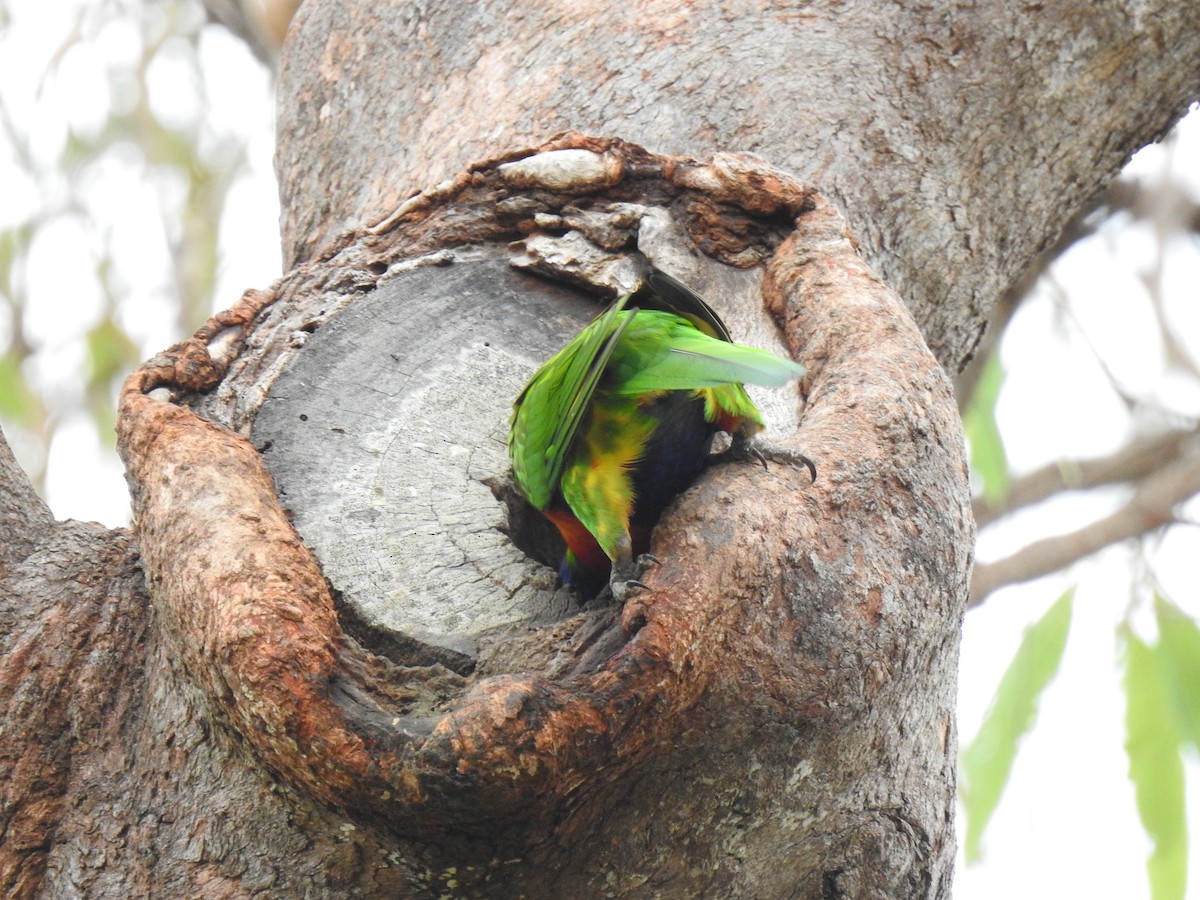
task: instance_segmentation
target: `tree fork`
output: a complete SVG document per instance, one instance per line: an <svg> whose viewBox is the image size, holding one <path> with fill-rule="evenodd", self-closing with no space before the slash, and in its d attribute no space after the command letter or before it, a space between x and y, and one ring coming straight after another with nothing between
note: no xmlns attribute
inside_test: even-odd
<svg viewBox="0 0 1200 900"><path fill-rule="evenodd" d="M285 790L318 802L300 825L292 798L287 828L346 838L371 865L336 865L329 888L488 895L674 892L678 895L948 896L953 860L954 700L958 629L967 590L973 533L961 432L949 384L901 301L862 262L841 218L821 196L751 156L725 155L706 163L655 155L621 141L565 135L541 147L507 153L411 200L384 221L346 236L268 291L256 292L130 377L123 392L117 432L134 499L135 537L151 603L151 657L177 668L179 690L199 690L220 741L253 748L221 771L265 764ZM567 610L481 630L474 651L423 650L420 638L365 649L345 635L323 565L305 546L276 495L263 453L247 438L269 392L308 352L299 336L332 333L345 313L418 266L447 277L478 252L616 291L641 253L705 290L738 331L775 329L810 370L791 403L804 414L770 433L772 443L813 456L822 474L815 486L802 466L721 465L711 469L663 517L652 550L662 562L645 575L649 587L620 610ZM271 856L270 843L226 850L230 860ZM502 425L509 396L493 410Z"/></svg>

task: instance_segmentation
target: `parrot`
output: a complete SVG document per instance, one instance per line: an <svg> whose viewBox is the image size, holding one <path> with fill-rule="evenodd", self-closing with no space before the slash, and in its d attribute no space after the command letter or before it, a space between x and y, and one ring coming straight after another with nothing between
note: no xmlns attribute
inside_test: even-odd
<svg viewBox="0 0 1200 900"><path fill-rule="evenodd" d="M734 443L727 453L742 460L757 455L749 440L764 428L762 415L742 385L781 386L804 375L805 367L764 350L734 343L724 323L698 294L661 270L651 268L636 291L620 296L533 374L514 402L507 446L518 493L559 530L567 549L559 569L560 579L590 601L608 587L618 603L646 585L637 580L645 566L658 561L648 555L651 532L664 508L695 480L708 462L713 438L719 430L730 434ZM815 479L812 461L800 456Z"/></svg>

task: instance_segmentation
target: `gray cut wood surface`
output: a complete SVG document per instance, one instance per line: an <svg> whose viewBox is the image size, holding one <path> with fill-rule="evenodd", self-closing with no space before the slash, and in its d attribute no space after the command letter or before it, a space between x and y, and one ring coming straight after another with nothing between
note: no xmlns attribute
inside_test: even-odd
<svg viewBox="0 0 1200 900"><path fill-rule="evenodd" d="M470 161L565 130L618 136L659 152L706 158L715 152L751 151L816 186L842 208L871 263L905 299L938 359L951 371L961 369L981 334L990 307L1134 151L1178 120L1200 87L1200 3L1171 0L1113 0L1015 4L1002 0L966 4L767 0L613 3L509 0L470 5L454 0L306 0L293 24L281 72L278 153L285 261L309 260L335 233L392 209L407 196L453 175ZM361 102L365 84L375 100Z"/></svg>
<svg viewBox="0 0 1200 900"><path fill-rule="evenodd" d="M524 252L458 250L445 264L400 270L317 326L274 381L251 429L286 509L346 607L351 625L457 669L470 667L486 641L511 626L547 624L579 610L576 596L558 585L555 570L562 547L515 498L506 446L511 405L532 373L595 316L607 299L514 267L530 263ZM786 352L766 316L738 315L734 298L757 291L762 273L736 270L692 257L683 277L722 288L715 305L726 311L739 339ZM774 391L751 388L774 434L787 433L798 424L794 389ZM668 258L678 233L665 212L646 208L645 244ZM550 253L556 240L544 236L535 245Z"/></svg>
<svg viewBox="0 0 1200 900"><path fill-rule="evenodd" d="M364 621L473 658L475 635L518 622L560 618L571 598L555 588L555 573L526 556L511 540L507 506L499 495L508 478L507 431L511 404L531 374L603 307L579 292L513 269L506 260L492 258L410 270L389 279L324 323L273 385L252 430L298 531L318 556L331 583Z"/></svg>

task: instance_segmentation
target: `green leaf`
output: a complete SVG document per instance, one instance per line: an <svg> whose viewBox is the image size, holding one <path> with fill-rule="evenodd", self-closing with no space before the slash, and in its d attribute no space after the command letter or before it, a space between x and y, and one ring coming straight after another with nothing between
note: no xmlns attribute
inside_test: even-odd
<svg viewBox="0 0 1200 900"><path fill-rule="evenodd" d="M999 505L1009 493L1010 481L1006 452L995 418L995 407L1004 378L1004 373L997 354L993 354L986 364L981 377L963 415L964 429L969 443L971 468L981 481L983 499L990 505Z"/></svg>
<svg viewBox="0 0 1200 900"><path fill-rule="evenodd" d="M115 324L110 317L102 320L89 331L86 337L89 367L88 381L105 384L131 371L139 361L139 348L126 333Z"/></svg>
<svg viewBox="0 0 1200 900"><path fill-rule="evenodd" d="M16 352L0 354L0 418L24 425L28 427L44 416L45 412L39 399L29 387L23 376L21 369L22 360Z"/></svg>
<svg viewBox="0 0 1200 900"><path fill-rule="evenodd" d="M1160 638L1156 650L1161 673L1166 684L1175 723L1181 738L1189 742L1195 750L1200 751L1200 629L1195 621L1164 597L1156 596L1155 611Z"/></svg>
<svg viewBox="0 0 1200 900"><path fill-rule="evenodd" d="M1180 753L1180 735L1175 727L1168 688L1157 652L1126 628L1125 632L1126 750L1129 761L1129 775L1134 787L1139 817L1154 846L1147 864L1152 900L1183 900L1186 888L1187 866L1187 838L1183 765Z"/></svg>
<svg viewBox="0 0 1200 900"><path fill-rule="evenodd" d="M1058 671L1070 626L1074 587L1064 593L1037 622L1027 628L1020 644L999 685L991 707L977 735L961 756L961 795L966 815L965 853L968 861L973 862L980 858L983 833L1005 789L1016 755L1019 741L1031 728L1035 720L1040 696Z"/></svg>

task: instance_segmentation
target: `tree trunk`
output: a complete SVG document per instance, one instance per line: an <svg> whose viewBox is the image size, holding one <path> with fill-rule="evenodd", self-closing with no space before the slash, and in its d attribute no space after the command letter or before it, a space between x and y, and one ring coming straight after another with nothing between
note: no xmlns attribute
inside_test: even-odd
<svg viewBox="0 0 1200 900"><path fill-rule="evenodd" d="M659 152L703 157L729 150L754 152L819 188L844 210L868 260L906 301L939 361L956 372L973 351L992 303L1137 149L1166 132L1200 93L1200 73L1187 64L1200 48L1200 13L1193 4L1114 2L927 4L735 2L642 2L633 11L614 3L490 2L465 11L459 3L318 2L305 2L297 16L281 73L279 169L285 262L309 259L340 230L385 214L412 193L450 177L470 162L566 130L618 136Z"/></svg>
<svg viewBox="0 0 1200 900"><path fill-rule="evenodd" d="M1189 4L975 7L967 11L647 5L637 13L559 5L349 4L308 0L284 54L279 147L285 249L296 267L270 290L255 291L127 381L117 428L136 508L133 534L53 521L0 441L0 641L1 886L12 896L949 896L953 860L954 670L973 541L960 427L943 369L968 357L990 303L1133 150L1170 125L1198 90L1200 72L1170 62L1197 56L1200 13ZM811 371L769 409L769 466L715 465L663 516L647 585L622 608L581 609L546 570L554 552L512 492L502 449L508 406L527 373L598 308L587 296L624 290L648 259L702 290L740 338L795 354ZM817 482L788 460L801 450L818 463ZM830 202L845 208L857 242Z"/></svg>

